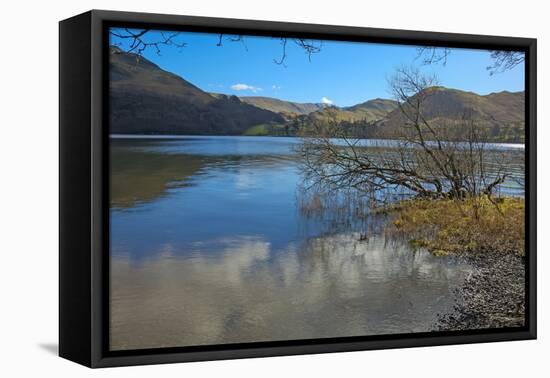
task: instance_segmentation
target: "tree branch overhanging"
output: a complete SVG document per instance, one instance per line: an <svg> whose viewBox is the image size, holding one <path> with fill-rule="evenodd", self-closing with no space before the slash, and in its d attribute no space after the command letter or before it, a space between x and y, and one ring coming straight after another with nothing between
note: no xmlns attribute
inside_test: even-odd
<svg viewBox="0 0 550 378"><path fill-rule="evenodd" d="M491 76L497 73L501 73L512 69L525 61L525 53L520 51L490 50L490 57L494 63L486 67L486 68ZM451 54L451 48L428 46L422 46L417 48L417 55L415 59L421 59L422 63L425 65L439 64L446 65L448 58Z"/></svg>
<svg viewBox="0 0 550 378"><path fill-rule="evenodd" d="M179 42L175 39L181 34L177 32L165 33L167 32L160 32L160 39L153 40L149 40L145 38L150 29L135 30L133 29L125 28L121 29L110 30L111 36L128 41L128 47L125 52L137 54L135 56L140 56L149 48L153 48L159 56L161 53L161 46L172 46L182 48L188 44Z"/></svg>
<svg viewBox="0 0 550 378"><path fill-rule="evenodd" d="M179 42L178 39L182 33L176 32L159 32L160 38L148 38L153 29L137 29L123 28L121 29L111 29L109 33L111 36L127 42L125 50L128 53L134 53L138 58L142 56L145 51L151 48L160 56L163 46L171 46L181 48L187 46L187 42ZM291 38L281 37L280 42L282 51L280 57L272 60L279 65L284 65L287 58L287 45L290 40L305 52L310 62L313 54L320 53L322 47L322 41L311 40L300 38ZM237 42L242 43L246 51L248 51L244 35L227 35L220 33L215 44L218 47L222 47L224 41ZM119 48L122 43L118 42Z"/></svg>

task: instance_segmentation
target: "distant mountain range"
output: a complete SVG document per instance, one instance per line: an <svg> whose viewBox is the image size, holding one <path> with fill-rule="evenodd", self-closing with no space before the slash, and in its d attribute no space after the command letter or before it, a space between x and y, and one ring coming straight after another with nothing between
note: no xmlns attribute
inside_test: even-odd
<svg viewBox="0 0 550 378"><path fill-rule="evenodd" d="M145 58L126 53L116 47L110 47L110 109L111 133L128 134L190 134L219 135L294 135L300 131L288 126L332 119L353 124L360 128L369 128L369 137L392 137L404 123L404 118L395 101L384 99L374 99L349 107L338 107L315 103L299 103L261 96L246 96L240 97L206 92L174 74L163 70L158 66ZM423 106L423 114L428 121L451 122L461 119L465 111L469 111L479 125L490 131L492 140L504 142L522 142L524 137L524 119L525 105L524 92L501 92L484 95L441 87L433 87L429 96Z"/></svg>
<svg viewBox="0 0 550 378"><path fill-rule="evenodd" d="M397 102L392 100L384 99L374 99L349 107L325 107L321 110L316 111L309 114L309 118L312 120L325 120L336 117L337 121L356 122L371 122L380 120L387 116L391 112L397 108Z"/></svg>

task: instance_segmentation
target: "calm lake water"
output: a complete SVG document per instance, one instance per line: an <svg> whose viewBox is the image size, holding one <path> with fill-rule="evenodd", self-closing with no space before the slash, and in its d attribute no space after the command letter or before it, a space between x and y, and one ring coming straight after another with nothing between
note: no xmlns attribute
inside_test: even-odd
<svg viewBox="0 0 550 378"><path fill-rule="evenodd" d="M165 347L417 332L432 331L438 314L452 311L453 301L452 290L460 285L471 268L448 257L437 257L425 252L411 250L406 241L390 239L383 231L385 219L373 219L366 240L360 241L357 227L334 227L327 219L306 217L299 211L297 192L300 177L293 147L300 141L295 138L251 137L201 137L150 138L128 137L111 139L111 318L110 344L112 350ZM521 153L520 146L505 146ZM509 190L514 191L514 183L509 183Z"/></svg>

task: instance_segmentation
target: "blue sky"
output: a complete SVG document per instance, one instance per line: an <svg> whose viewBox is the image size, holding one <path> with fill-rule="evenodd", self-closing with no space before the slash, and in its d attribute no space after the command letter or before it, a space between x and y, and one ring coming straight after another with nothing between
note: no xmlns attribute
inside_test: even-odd
<svg viewBox="0 0 550 378"><path fill-rule="evenodd" d="M162 46L160 56L152 46L142 54L165 70L175 73L205 91L246 96L264 96L299 102L329 102L339 106L349 106L375 98L391 98L386 81L397 67L416 66L428 74L437 74L439 85L484 94L502 91L524 91L524 65L520 64L510 71L490 76L486 69L492 62L487 50L452 49L446 64L423 65L418 56L416 47L395 45L330 41L323 41L321 52L312 55L310 61L303 50L290 40L287 44L285 61L281 66L273 61L281 58L282 46L278 38L244 36L244 42L229 41L230 36L224 37L222 46L217 46L219 36L215 34L187 33L178 34L174 40L179 43L186 43L186 47ZM143 36L147 40L159 40L159 32L152 31ZM124 45L128 41L111 36L111 43Z"/></svg>

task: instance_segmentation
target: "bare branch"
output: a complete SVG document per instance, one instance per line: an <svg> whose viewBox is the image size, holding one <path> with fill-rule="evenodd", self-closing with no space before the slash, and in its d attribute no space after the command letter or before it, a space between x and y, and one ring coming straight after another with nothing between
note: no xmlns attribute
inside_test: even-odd
<svg viewBox="0 0 550 378"><path fill-rule="evenodd" d="M293 42L299 47L304 50L304 51L308 57L308 60L311 62L312 55L320 52L322 48L322 41L311 40L303 39L292 39ZM282 50L280 59L274 59L274 62L279 65L283 65L287 57L287 48L288 38L280 38L280 42Z"/></svg>
<svg viewBox="0 0 550 378"><path fill-rule="evenodd" d="M428 46L417 47L417 57L414 59L421 59L424 65L428 65L441 63L442 65L446 65L447 59L451 52L450 48Z"/></svg>
<svg viewBox="0 0 550 378"><path fill-rule="evenodd" d="M525 53L518 51L508 51L494 50L490 52L490 56L494 63L486 68L489 72L492 75L510 70L525 61ZM451 48L428 46L417 47L417 55L415 59L420 59L424 65L439 64L446 65L448 57L451 53Z"/></svg>
<svg viewBox="0 0 550 378"><path fill-rule="evenodd" d="M493 64L487 67L487 69L491 75L498 73L504 72L512 69L525 61L525 53L516 51L496 51L491 51L491 57L493 60Z"/></svg>
<svg viewBox="0 0 550 378"><path fill-rule="evenodd" d="M280 41L282 48L282 53L280 59L274 59L273 62L279 65L284 65L284 62L286 58L286 53L287 39L285 38L281 38Z"/></svg>
<svg viewBox="0 0 550 378"><path fill-rule="evenodd" d="M180 48L184 47L188 44L179 42L177 40L181 33L177 32L167 33L169 32L159 32L161 38L155 39L153 37L147 38L153 30L149 29L133 29L126 28L122 29L110 29L110 35L119 39L128 42L124 50L128 53L134 53L138 59L147 49L152 48L160 56L162 46L174 46ZM291 39L294 43L304 51L310 61L313 54L319 53L322 48L322 41L303 39ZM217 37L216 47L222 47L224 40L232 42L240 42L246 51L248 51L244 35L227 35L220 33ZM279 65L283 65L287 57L287 44L289 39L284 37L279 39L282 49L281 58L272 60ZM120 47L121 43L113 43Z"/></svg>
<svg viewBox="0 0 550 378"><path fill-rule="evenodd" d="M294 39L294 42L305 51L308 57L308 60L311 61L311 58L312 54L318 53L321 51L322 45L322 41L317 41L302 39Z"/></svg>
<svg viewBox="0 0 550 378"><path fill-rule="evenodd" d="M129 45L125 52L131 53L135 53L137 57L141 56L148 48L153 48L159 56L161 52L161 46L174 46L180 48L184 47L188 44L177 42L176 39L180 33L176 32L166 33L168 32L160 32L160 39L154 40L148 40L143 37L152 30L148 29L137 30L133 29L126 28L122 29L111 29L110 34L115 37L123 40L127 40Z"/></svg>

